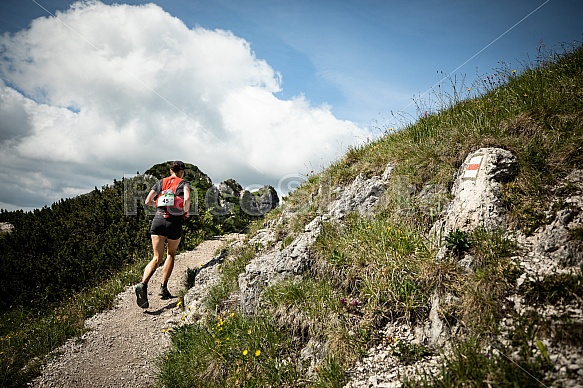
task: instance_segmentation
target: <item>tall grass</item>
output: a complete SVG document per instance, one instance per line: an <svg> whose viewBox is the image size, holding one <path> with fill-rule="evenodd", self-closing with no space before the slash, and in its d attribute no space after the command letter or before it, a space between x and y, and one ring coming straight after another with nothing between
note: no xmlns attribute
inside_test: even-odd
<svg viewBox="0 0 583 388"><path fill-rule="evenodd" d="M345 297L360 301L365 315L371 319L390 318L402 316L413 319L418 315L422 315L426 307L427 295L418 281L419 272L423 262L430 259L430 250L425 239L405 224L394 223L382 217L367 219L353 215L347 218L343 226L329 224L325 226L324 231L315 245L315 252L319 259L315 270L323 277L329 276L335 287L345 293Z"/></svg>

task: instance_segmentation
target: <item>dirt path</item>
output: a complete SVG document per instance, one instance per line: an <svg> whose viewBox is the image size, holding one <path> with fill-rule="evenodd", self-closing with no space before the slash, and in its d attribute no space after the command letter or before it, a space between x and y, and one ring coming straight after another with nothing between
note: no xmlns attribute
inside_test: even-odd
<svg viewBox="0 0 583 388"><path fill-rule="evenodd" d="M158 296L161 272L159 267L149 284L148 296L151 308L143 310L136 305L136 299L133 286L128 287L125 291L118 295L118 301L114 308L94 316L86 321L86 326L91 330L80 338L71 340L56 351L61 354L45 367L41 376L34 380L32 387L150 387L155 383L158 371L156 360L171 344L169 336L165 331L181 319L182 311L177 305L178 297L162 301ZM176 295L183 287L184 278L187 268L195 268L213 258L224 242L242 239L243 235L227 235L216 239L205 241L194 250L178 255L168 287L172 294Z"/></svg>

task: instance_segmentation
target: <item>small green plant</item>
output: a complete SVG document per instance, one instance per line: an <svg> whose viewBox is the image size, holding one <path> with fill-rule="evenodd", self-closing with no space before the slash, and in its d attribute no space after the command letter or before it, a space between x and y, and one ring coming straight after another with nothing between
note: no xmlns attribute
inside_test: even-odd
<svg viewBox="0 0 583 388"><path fill-rule="evenodd" d="M320 368L318 368L317 372L318 380L311 386L322 388L339 388L344 387L347 377L343 367L335 357L328 357Z"/></svg>
<svg viewBox="0 0 583 388"><path fill-rule="evenodd" d="M469 233L458 229L456 229L449 234L445 238L445 244L446 248L452 252L455 256L458 259L462 258L465 252L470 251L468 250L472 247Z"/></svg>
<svg viewBox="0 0 583 388"><path fill-rule="evenodd" d="M344 267L349 265L350 263L350 259L343 253L336 250L333 250L330 255L329 260L331 264L337 267Z"/></svg>
<svg viewBox="0 0 583 388"><path fill-rule="evenodd" d="M505 231L501 229L491 231L481 227L472 231L469 237L471 242L469 250L473 258L473 268L478 271L486 266L500 262L504 259L513 257L518 250L517 243L505 236ZM510 271L514 273L508 273L509 278L516 275L515 271Z"/></svg>
<svg viewBox="0 0 583 388"><path fill-rule="evenodd" d="M295 237L292 235L287 235L282 241L281 248L282 250L286 247L290 245L294 240Z"/></svg>
<svg viewBox="0 0 583 388"><path fill-rule="evenodd" d="M560 273L545 276L542 280L532 281L528 281L522 284L521 288L524 293L527 303L539 303L554 304L577 300L583 297L583 277L580 272L576 274Z"/></svg>
<svg viewBox="0 0 583 388"><path fill-rule="evenodd" d="M502 197L503 201L509 209L510 225L523 230L527 235L531 235L534 231L545 223L545 208L544 204L548 202L548 199L537 195L538 192L544 191L541 183L533 183L541 180L535 178L525 179L525 183L520 176L515 182L511 182L503 186Z"/></svg>
<svg viewBox="0 0 583 388"><path fill-rule="evenodd" d="M461 301L459 311L459 319L468 327L477 332L495 332L499 322L505 312L506 305L505 301L510 292L513 290L518 271L515 264L506 258L501 258L473 272L467 273L460 284L460 291Z"/></svg>

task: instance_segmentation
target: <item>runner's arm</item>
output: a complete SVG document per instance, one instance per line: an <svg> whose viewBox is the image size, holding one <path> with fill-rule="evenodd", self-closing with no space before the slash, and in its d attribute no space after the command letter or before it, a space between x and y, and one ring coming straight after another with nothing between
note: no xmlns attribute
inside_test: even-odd
<svg viewBox="0 0 583 388"><path fill-rule="evenodd" d="M154 200L157 194L155 190L151 190L148 195L145 201L145 205L148 206L156 206L156 204Z"/></svg>
<svg viewBox="0 0 583 388"><path fill-rule="evenodd" d="M189 211L191 199L190 196L190 187L189 185L185 185L184 190L184 202L183 207L185 214L184 212L184 217L187 218L189 217Z"/></svg>

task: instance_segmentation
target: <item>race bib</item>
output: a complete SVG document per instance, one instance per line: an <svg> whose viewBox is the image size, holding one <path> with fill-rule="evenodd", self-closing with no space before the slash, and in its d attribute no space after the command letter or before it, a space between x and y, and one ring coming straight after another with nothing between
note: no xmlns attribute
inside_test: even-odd
<svg viewBox="0 0 583 388"><path fill-rule="evenodd" d="M174 204L175 197L174 193L170 190L164 192L158 197L157 202L157 206L160 207L169 206L173 206Z"/></svg>

